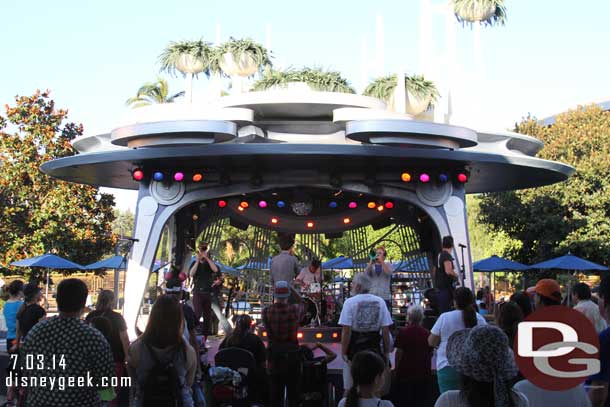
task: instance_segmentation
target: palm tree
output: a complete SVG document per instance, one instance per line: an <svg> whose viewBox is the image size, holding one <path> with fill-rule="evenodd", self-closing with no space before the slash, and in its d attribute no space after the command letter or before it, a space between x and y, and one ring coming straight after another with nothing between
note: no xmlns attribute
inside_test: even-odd
<svg viewBox="0 0 610 407"><path fill-rule="evenodd" d="M142 85L138 90L135 97L127 98L126 105L136 108L153 104L172 103L179 97L184 96L185 92L183 91L170 95L168 83L164 78L157 78L156 82L148 82Z"/></svg>
<svg viewBox="0 0 610 407"><path fill-rule="evenodd" d="M186 80L185 89L186 91L185 96L188 103L192 103L192 78L203 72L208 76L210 71L210 64L212 53L212 48L210 44L200 39L195 41L170 42L159 57L159 61L161 66L160 70L175 76L177 71L183 74Z"/></svg>

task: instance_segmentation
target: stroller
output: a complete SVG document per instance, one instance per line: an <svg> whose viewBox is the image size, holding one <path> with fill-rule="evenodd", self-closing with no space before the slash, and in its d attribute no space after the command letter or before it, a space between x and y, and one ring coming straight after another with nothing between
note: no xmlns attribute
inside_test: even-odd
<svg viewBox="0 0 610 407"><path fill-rule="evenodd" d="M217 353L215 357L215 367L210 367L208 371L211 383L212 383L211 393L218 406L226 407L248 407L252 406L250 390L251 382L251 376L255 369L256 364L253 354L247 350L236 348L226 348Z"/></svg>
<svg viewBox="0 0 610 407"><path fill-rule="evenodd" d="M314 357L313 351L305 346L301 346L300 350L302 362L302 368L300 392L301 404L302 407L333 407L336 405L335 400L335 387L328 381L327 372L327 364L324 356L320 357Z"/></svg>

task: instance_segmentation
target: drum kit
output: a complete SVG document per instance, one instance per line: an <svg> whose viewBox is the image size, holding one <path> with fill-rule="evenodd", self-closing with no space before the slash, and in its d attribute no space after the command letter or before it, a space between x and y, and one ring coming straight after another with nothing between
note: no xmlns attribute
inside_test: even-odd
<svg viewBox="0 0 610 407"><path fill-rule="evenodd" d="M301 301L304 311L300 322L301 326L310 326L333 325L338 321L340 308L337 301L330 290L324 289L319 281L302 286L300 293Z"/></svg>

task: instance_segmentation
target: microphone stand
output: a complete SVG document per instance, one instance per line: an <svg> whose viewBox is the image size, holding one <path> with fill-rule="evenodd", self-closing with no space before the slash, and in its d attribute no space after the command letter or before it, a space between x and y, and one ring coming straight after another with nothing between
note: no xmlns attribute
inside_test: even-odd
<svg viewBox="0 0 610 407"><path fill-rule="evenodd" d="M461 253L461 265L462 283L461 281L462 286L464 286L465 274L465 270L464 249L468 246L461 244L459 244L460 249Z"/></svg>

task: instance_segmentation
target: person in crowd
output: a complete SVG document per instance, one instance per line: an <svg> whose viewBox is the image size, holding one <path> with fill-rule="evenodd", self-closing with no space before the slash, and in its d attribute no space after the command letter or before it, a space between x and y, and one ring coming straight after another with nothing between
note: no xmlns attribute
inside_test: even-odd
<svg viewBox="0 0 610 407"><path fill-rule="evenodd" d="M438 290L434 288L428 288L424 293L424 317L422 325L425 329L430 330L433 326L437 319L440 314L438 303Z"/></svg>
<svg viewBox="0 0 610 407"><path fill-rule="evenodd" d="M9 297L5 303L4 302L3 313L7 327L6 344L6 350L9 355L17 353L19 341L17 335L17 313L23 303L23 292L24 284L22 280L14 280L8 285L7 290ZM7 405L11 405L14 401L16 388L13 386L8 386L7 391ZM7 375L15 374L15 370L11 369L13 363L7 363Z"/></svg>
<svg viewBox="0 0 610 407"><path fill-rule="evenodd" d="M34 282L30 282L24 286L24 302L20 307L16 315L17 321L16 336L22 340L26 337L32 327L46 317L46 311L40 304L42 300L42 295L40 287Z"/></svg>
<svg viewBox="0 0 610 407"><path fill-rule="evenodd" d="M112 324L109 319L102 316L92 317L88 322L89 324L100 332L111 346L112 351L113 329ZM109 407L118 405L117 395L114 387L109 387L98 390L101 401L100 407ZM88 309L87 304L84 310Z"/></svg>
<svg viewBox="0 0 610 407"><path fill-rule="evenodd" d="M476 303L477 307L481 308L481 304L484 304L484 290L485 289L481 288L477 290L476 295Z"/></svg>
<svg viewBox="0 0 610 407"><path fill-rule="evenodd" d="M599 334L600 350L599 354L600 366L600 372L592 376L587 380L590 386L589 391L589 397L593 407L603 407L610 404L610 397L608 397L608 390L610 379L610 327L604 330ZM610 323L610 276L606 275L602 278L598 291L598 302L600 313L609 325Z"/></svg>
<svg viewBox="0 0 610 407"><path fill-rule="evenodd" d="M490 313L494 313L495 299L493 294L489 286L485 286L484 291L484 296L483 300L486 305L487 309Z"/></svg>
<svg viewBox="0 0 610 407"><path fill-rule="evenodd" d="M109 290L101 290L98 294L95 310L91 311L84 320L90 324L93 318L102 317L106 318L110 323L112 328L110 334L110 344L115 363L115 377L126 377L125 363L129 347L129 340L127 332L127 327L123 316L119 313L114 311L115 299L113 291ZM124 406L129 404L129 388L120 388L118 392L118 397L110 403L110 406Z"/></svg>
<svg viewBox="0 0 610 407"><path fill-rule="evenodd" d="M531 299L524 291L519 291L511 295L510 301L515 302L521 309L524 319L528 316L533 312Z"/></svg>
<svg viewBox="0 0 610 407"><path fill-rule="evenodd" d="M307 360L312 360L316 359L314 353L316 349L320 349L324 354L324 356L320 357L322 362L326 364L330 363L336 359L337 355L334 351L327 346L320 342L318 342L311 346L305 345L301 345L300 348L302 359Z"/></svg>
<svg viewBox="0 0 610 407"><path fill-rule="evenodd" d="M452 334L448 341L447 348L447 356L450 364L461 376L460 388L442 393L436 402L435 407L528 407L527 398L522 394L512 389L510 381L516 374L518 370L512 353L509 348L508 339L502 330L494 326L488 325L479 325L472 328L460 330Z"/></svg>
<svg viewBox="0 0 610 407"><path fill-rule="evenodd" d="M447 344L450 337L453 333L466 328L471 328L478 325L486 325L485 319L476 312L473 294L471 290L465 287L459 287L455 292L455 304L456 310L441 314L432 329L428 341L429 345L433 347L437 347L436 360L437 379L440 392L443 393L449 390L455 390L459 389L459 381L460 377L456 371L450 364L447 357Z"/></svg>
<svg viewBox="0 0 610 407"><path fill-rule="evenodd" d="M350 368L353 382L346 394L346 397L339 402L339 407L394 407L393 402L386 400L382 400L377 397L379 390L383 387L384 379L384 372L386 368L386 363L378 353L370 351L362 351L355 354Z"/></svg>
<svg viewBox="0 0 610 407"><path fill-rule="evenodd" d="M399 330L395 344L395 363L392 399L397 406L427 407L432 405L433 381L431 369L431 361L433 350L428 343L429 331L421 326L424 315L421 306L410 306L407 311L407 326Z"/></svg>
<svg viewBox="0 0 610 407"><path fill-rule="evenodd" d="M453 285L459 278L457 272L455 271L454 260L452 256L454 242L452 236L444 236L442 242L442 250L439 255L436 270L434 274L435 286L439 290L438 299L440 312L443 313L451 310L454 292Z"/></svg>
<svg viewBox="0 0 610 407"><path fill-rule="evenodd" d="M387 308L385 302L381 297L369 293L373 283L367 272L355 274L352 283L352 296L345 301L339 319L339 323L342 327L341 346L342 357L346 363L343 373L344 389L352 387L351 369L350 365L356 352L366 350L376 352L384 359L387 367L389 362L390 346L390 335L389 328L393 323L390 313Z"/></svg>
<svg viewBox="0 0 610 407"><path fill-rule="evenodd" d="M175 275L166 282L165 294L168 295L174 296L177 301L181 304L184 318L183 329L183 337L193 348L198 356L200 350L196 335L196 326L197 328L195 313L192 307L184 301L184 290L183 283Z"/></svg>
<svg viewBox="0 0 610 407"><path fill-rule="evenodd" d="M24 365L21 374L40 381L41 376L50 381L68 377L86 377L90 374L94 386L67 386L61 389L57 387L43 386L29 386L26 401L27 407L58 407L69 406L98 407L100 402L97 385L101 384L102 377L113 377L115 372L111 347L101 333L80 319L84 311L88 288L82 280L69 278L60 282L57 287L56 298L59 315L40 321L28 332L20 351L21 359L25 362L30 354L37 360L44 360L45 369L29 369ZM51 363L53 359L57 360L55 364Z"/></svg>
<svg viewBox="0 0 610 407"><path fill-rule="evenodd" d="M483 316L488 315L489 313L487 306L485 302L481 302L478 307L478 313Z"/></svg>
<svg viewBox="0 0 610 407"><path fill-rule="evenodd" d="M259 368L264 370L266 359L266 349L264 344L260 338L252 332L253 322L252 318L246 314L237 316L235 323L235 328L231 334L223 339L219 346L219 349L234 347L244 349L250 351L253 355Z"/></svg>
<svg viewBox="0 0 610 407"><path fill-rule="evenodd" d="M560 286L556 280L552 279L542 279L537 282L535 289L535 305L536 309L538 309L549 306L560 305L562 300L561 290Z"/></svg>
<svg viewBox="0 0 610 407"><path fill-rule="evenodd" d="M308 267L302 269L298 276L296 278L296 282L306 288L313 283L322 283L321 276L321 261L318 259L313 259Z"/></svg>
<svg viewBox="0 0 610 407"><path fill-rule="evenodd" d="M299 391L298 386L300 378L301 364L297 334L302 311L299 305L287 303L290 296L290 284L286 281L276 281L274 287L274 303L263 309L262 318L268 337L268 358L271 380L271 392L270 399L272 407L283 406L284 393L286 392L289 406L294 407L299 404Z"/></svg>
<svg viewBox="0 0 610 407"><path fill-rule="evenodd" d="M496 325L508 336L509 344L512 348L517 332L518 324L523 321L524 317L521 308L514 302L510 301L502 304L500 307L496 317Z"/></svg>
<svg viewBox="0 0 610 407"><path fill-rule="evenodd" d="M386 261L387 252L385 248L381 246L376 249L375 257L370 260L364 272L371 278L371 287L369 291L370 294L378 296L384 300L389 311L391 312L392 299L391 290L391 279L393 271L393 267L391 263Z"/></svg>
<svg viewBox="0 0 610 407"><path fill-rule="evenodd" d="M193 406L192 388L197 370L198 358L194 350L183 337L183 324L184 318L181 305L173 295L161 295L153 305L145 331L129 348L128 361L128 367L135 382L135 398L137 407L158 406L175 406L175 398L181 398L184 407ZM171 370L163 368L171 365Z"/></svg>
<svg viewBox="0 0 610 407"><path fill-rule="evenodd" d="M203 316L203 323L201 331L204 337L206 337L212 334L212 310L213 294L215 287L222 284L222 280L219 268L210 257L208 244L205 242L201 242L198 247L195 260L191 266L189 272L189 276L193 282L193 306L197 324Z"/></svg>
<svg viewBox="0 0 610 407"><path fill-rule="evenodd" d="M528 399L529 407L591 407L591 402L583 385L576 386L567 390L559 391L552 391L541 388L535 385L528 380L521 380L513 386L513 389L523 394Z"/></svg>
<svg viewBox="0 0 610 407"><path fill-rule="evenodd" d="M577 283L572 290L572 299L575 304L573 308L586 316L592 323L598 333L599 333L606 329L607 327L606 321L602 317L598 305L591 300L591 288L585 283Z"/></svg>

